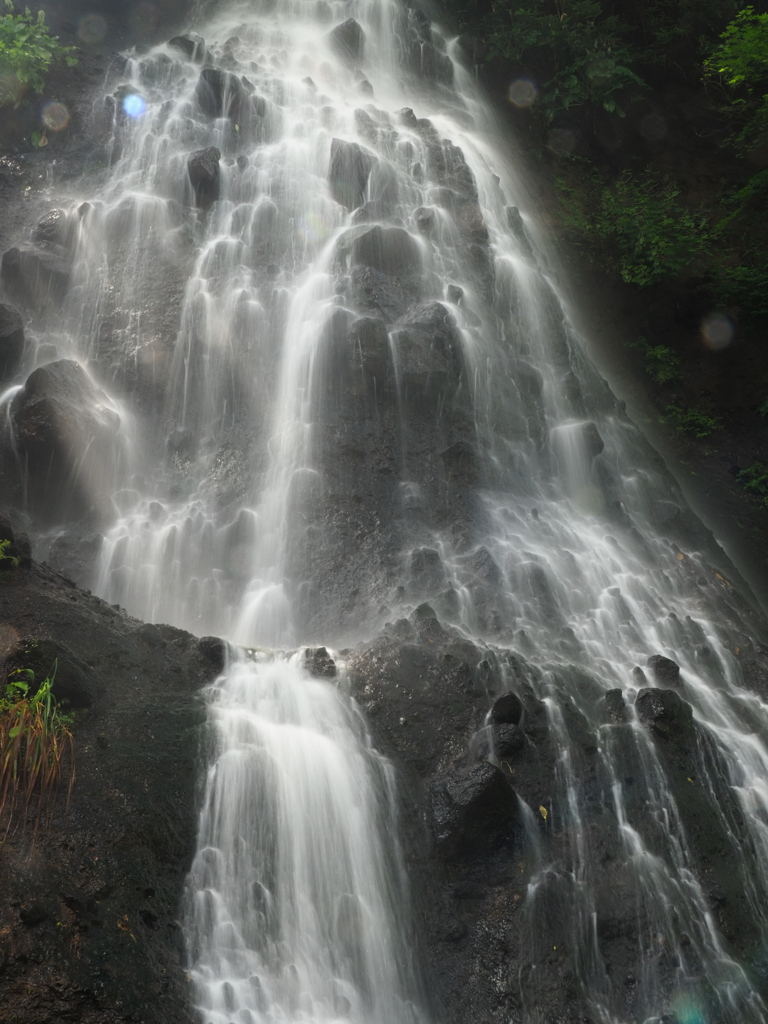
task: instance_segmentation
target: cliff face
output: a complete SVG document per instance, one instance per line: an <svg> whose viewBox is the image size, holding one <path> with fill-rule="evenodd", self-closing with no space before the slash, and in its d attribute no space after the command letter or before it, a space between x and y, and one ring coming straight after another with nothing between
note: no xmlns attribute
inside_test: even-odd
<svg viewBox="0 0 768 1024"><path fill-rule="evenodd" d="M178 922L184 879L193 853L196 824L195 792L199 774L204 702L200 692L222 665L223 645L206 643L172 627L143 625L82 590L49 568L29 563L0 573L0 651L5 667L34 667L39 683L58 659L55 690L75 714L76 779L69 808L65 806L66 781L57 800L45 806L36 832L33 811L14 818L0 848L0 981L4 1021L190 1021L181 962L183 944Z"/></svg>

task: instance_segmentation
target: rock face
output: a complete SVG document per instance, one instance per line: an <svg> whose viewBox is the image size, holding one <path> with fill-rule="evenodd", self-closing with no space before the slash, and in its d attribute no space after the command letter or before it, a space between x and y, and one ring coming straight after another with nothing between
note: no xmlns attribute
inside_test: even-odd
<svg viewBox="0 0 768 1024"><path fill-rule="evenodd" d="M99 474L107 472L110 464L119 454L119 416L79 363L66 359L49 363L33 371L11 403L11 414L16 450L23 460L31 487L31 503L42 511L48 508L51 514L72 501L71 513L82 513L93 505L101 480Z"/></svg>
<svg viewBox="0 0 768 1024"><path fill-rule="evenodd" d="M328 36L331 47L341 59L351 67L356 66L361 61L365 40L365 35L359 23L351 18L330 30Z"/></svg>
<svg viewBox="0 0 768 1024"><path fill-rule="evenodd" d="M57 254L40 250L11 248L3 254L0 276L9 294L23 305L31 309L60 306L69 286L70 272L69 264Z"/></svg>
<svg viewBox="0 0 768 1024"><path fill-rule="evenodd" d="M431 822L437 845L447 857L480 856L508 840L515 817L517 803L515 794L503 772L488 762L482 762L469 768L456 770L441 777L431 785Z"/></svg>
<svg viewBox="0 0 768 1024"><path fill-rule="evenodd" d="M22 318L16 309L10 306L0 303L0 385L8 380L14 375L20 364L23 352L25 338Z"/></svg>
<svg viewBox="0 0 768 1024"><path fill-rule="evenodd" d="M117 1024L132 1019L151 1024L192 1024L198 1018L189 1007L179 917L184 881L195 846L195 785L199 769L199 732L205 711L199 691L216 674L193 636L165 626L141 626L49 570L35 566L4 573L0 596L0 668L34 667L38 681L59 661L53 692L75 709L76 778L68 811L62 795L48 807L33 843L33 820L5 835L0 850L0 957L4 1007L13 1007L13 1020L26 1024L47 1020L76 1020L85 1024Z"/></svg>
<svg viewBox="0 0 768 1024"><path fill-rule="evenodd" d="M337 202L351 210L360 206L364 198L366 186L375 158L358 144L334 138L331 143L331 151L328 177L331 194Z"/></svg>
<svg viewBox="0 0 768 1024"><path fill-rule="evenodd" d="M220 189L220 166L221 152L216 146L194 152L189 158L187 164L189 179L193 189L195 200L195 205L203 209L209 209L219 197Z"/></svg>

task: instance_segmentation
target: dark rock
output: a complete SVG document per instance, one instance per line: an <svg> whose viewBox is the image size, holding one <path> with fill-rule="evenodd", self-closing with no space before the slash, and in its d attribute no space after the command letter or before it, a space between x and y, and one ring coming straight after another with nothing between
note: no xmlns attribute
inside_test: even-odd
<svg viewBox="0 0 768 1024"><path fill-rule="evenodd" d="M463 297L464 291L460 286L449 284L446 290L446 294L448 301L458 305Z"/></svg>
<svg viewBox="0 0 768 1024"><path fill-rule="evenodd" d="M680 669L678 664L672 660L662 655L651 655L647 661L647 665L657 680L662 683L671 686L679 684L680 678Z"/></svg>
<svg viewBox="0 0 768 1024"><path fill-rule="evenodd" d="M511 756L519 752L525 746L525 734L522 728L511 724L501 724L493 730L494 747L497 755L500 759Z"/></svg>
<svg viewBox="0 0 768 1024"><path fill-rule="evenodd" d="M197 642L197 648L205 661L217 675L222 673L226 667L228 658L228 644L221 638L214 636L203 636Z"/></svg>
<svg viewBox="0 0 768 1024"><path fill-rule="evenodd" d="M423 233L428 233L433 228L435 215L432 209L425 207L419 207L414 212L414 219L418 230Z"/></svg>
<svg viewBox="0 0 768 1024"><path fill-rule="evenodd" d="M608 721L618 723L626 721L628 712L624 699L623 693L620 688L608 690L602 699L605 715Z"/></svg>
<svg viewBox="0 0 768 1024"><path fill-rule="evenodd" d="M104 513L103 491L96 481L102 482L104 473L113 471L122 452L122 440L119 434L120 417L108 404L108 400L77 361L67 359L49 363L35 370L12 400L10 410L17 450L23 460L28 482L27 496L30 511L45 522L55 523L92 514L100 516Z"/></svg>
<svg viewBox="0 0 768 1024"><path fill-rule="evenodd" d="M379 387L383 386L391 372L391 360L388 335L385 323L380 319L364 317L354 321L349 328L348 337L353 347L353 354L359 356L364 374Z"/></svg>
<svg viewBox="0 0 768 1024"><path fill-rule="evenodd" d="M349 210L353 210L361 205L365 196L366 187L374 162L375 158L360 145L333 138L331 144L331 151L328 177L330 190L334 199Z"/></svg>
<svg viewBox="0 0 768 1024"><path fill-rule="evenodd" d="M220 168L219 163L221 156L220 150L215 147L209 147L192 153L187 162L187 167L189 178L195 195L195 205L203 209L209 209L219 197L220 189Z"/></svg>
<svg viewBox="0 0 768 1024"><path fill-rule="evenodd" d="M667 739L687 734L690 730L693 723L692 707L673 690L657 688L646 688L639 691L635 704L638 716L658 734Z"/></svg>
<svg viewBox="0 0 768 1024"><path fill-rule="evenodd" d="M304 655L304 661L307 671L320 678L333 678L337 676L338 672L336 664L325 647L319 647L317 648L306 648Z"/></svg>
<svg viewBox="0 0 768 1024"><path fill-rule="evenodd" d="M9 574L0 588L0 623L20 638L15 663L28 662L43 637L60 659L53 694L64 681L64 667L75 666L99 686L91 709L76 715L72 728L76 757L76 776L68 804L66 796L69 772L65 762L59 796L47 802L43 822L35 833L36 806L16 817L10 830L3 821L0 969L3 973L3 1004L20 1020L140 1020L147 1024L193 1024L177 924L186 876L195 850L197 784L200 770L199 751L206 706L198 694L214 675L196 656L194 638L178 631L175 640L149 647L132 637L132 622L47 569L34 563L28 572ZM98 966L120 962L119 976Z"/></svg>
<svg viewBox="0 0 768 1024"><path fill-rule="evenodd" d="M40 638L28 646L15 660L15 667L31 670L34 674L35 686L39 686L46 678L53 677L52 691L56 699L66 707L74 709L90 708L104 692L104 681L95 675L91 669L62 642L54 643L46 638Z"/></svg>
<svg viewBox="0 0 768 1024"><path fill-rule="evenodd" d="M185 34L173 37L169 41L167 45L183 52L193 63L202 63L206 58L207 54L205 40L200 36L196 34Z"/></svg>
<svg viewBox="0 0 768 1024"><path fill-rule="evenodd" d="M331 46L341 60L352 68L360 62L364 50L365 34L358 22L351 18L332 29L328 34Z"/></svg>
<svg viewBox="0 0 768 1024"><path fill-rule="evenodd" d="M106 396L97 387L79 363L74 360L66 359L47 364L33 371L13 400L11 407L17 446L31 464L49 470L52 461L60 460L69 466L82 456L96 437L111 437L119 429L119 415L106 405Z"/></svg>
<svg viewBox="0 0 768 1024"><path fill-rule="evenodd" d="M356 236L351 247L351 258L354 263L365 265L388 275L395 276L411 275L418 271L421 265L421 255L418 245L406 230L396 227L384 227L377 225Z"/></svg>
<svg viewBox="0 0 768 1024"><path fill-rule="evenodd" d="M19 910L19 919L26 926L31 927L40 924L51 916L42 904L36 901L30 901L23 904Z"/></svg>
<svg viewBox="0 0 768 1024"><path fill-rule="evenodd" d="M48 304L58 305L63 299L69 286L71 269L68 263L57 255L39 250L23 250L12 248L3 254L0 276L9 294L18 301L36 310Z"/></svg>
<svg viewBox="0 0 768 1024"><path fill-rule="evenodd" d="M475 446L466 441L457 441L439 453L447 479L455 481L461 480L470 481L476 477L479 467L479 457Z"/></svg>
<svg viewBox="0 0 768 1024"><path fill-rule="evenodd" d="M21 362L25 339L22 319L17 310L10 306L0 303L0 383L7 381L15 374Z"/></svg>
<svg viewBox="0 0 768 1024"><path fill-rule="evenodd" d="M66 250L71 246L73 239L73 226L66 212L60 209L53 209L38 222L32 236L35 243L44 247L57 248Z"/></svg>
<svg viewBox="0 0 768 1024"><path fill-rule="evenodd" d="M439 589L445 584L445 571L439 551L433 548L423 547L412 551L410 558L410 572L413 583L418 590L427 592Z"/></svg>
<svg viewBox="0 0 768 1024"><path fill-rule="evenodd" d="M362 95L368 97L373 97L374 93L373 87L367 79L363 78L356 84L356 90Z"/></svg>
<svg viewBox="0 0 768 1024"><path fill-rule="evenodd" d="M202 113L213 118L226 117L241 125L248 123L254 115L263 116L265 109L264 99L257 97L251 97L242 80L232 73L218 68L206 67L201 71L195 90L195 99Z"/></svg>
<svg viewBox="0 0 768 1024"><path fill-rule="evenodd" d="M509 838L517 812L517 798L499 769L487 762L482 762L467 769L453 770L432 783L430 787L430 803L431 823L439 851L447 858L478 857Z"/></svg>
<svg viewBox="0 0 768 1024"><path fill-rule="evenodd" d="M494 703L489 714L489 721L494 725L508 724L516 726L520 724L523 713L523 704L517 694L512 691L509 691L498 698Z"/></svg>
<svg viewBox="0 0 768 1024"><path fill-rule="evenodd" d="M441 302L428 302L412 307L396 325L393 334L406 399L438 394L448 385L457 386L463 373L463 359L461 341L454 317Z"/></svg>

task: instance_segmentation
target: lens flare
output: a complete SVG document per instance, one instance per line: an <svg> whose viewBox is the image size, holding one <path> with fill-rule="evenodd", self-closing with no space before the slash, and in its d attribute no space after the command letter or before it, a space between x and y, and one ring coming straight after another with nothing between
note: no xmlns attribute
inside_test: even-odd
<svg viewBox="0 0 768 1024"><path fill-rule="evenodd" d="M528 108L534 103L537 97L538 93L537 89L533 82L527 79L518 79L509 86L508 93L509 102L519 108Z"/></svg>
<svg viewBox="0 0 768 1024"><path fill-rule="evenodd" d="M42 114L42 120L46 128L53 131L61 131L69 125L71 119L71 115L68 109L63 103L57 102L50 102L43 107Z"/></svg>
<svg viewBox="0 0 768 1024"><path fill-rule="evenodd" d="M720 350L729 346L735 336L735 326L730 318L724 314L714 313L704 317L701 323L701 334L705 345L714 350Z"/></svg>
<svg viewBox="0 0 768 1024"><path fill-rule="evenodd" d="M78 27L78 37L82 43L89 45L94 45L101 42L105 38L107 30L107 23L105 19L99 15L93 14L89 14L81 18Z"/></svg>
<svg viewBox="0 0 768 1024"><path fill-rule="evenodd" d="M146 101L139 94L128 94L123 100L123 109L128 116L136 118L144 114L146 110Z"/></svg>

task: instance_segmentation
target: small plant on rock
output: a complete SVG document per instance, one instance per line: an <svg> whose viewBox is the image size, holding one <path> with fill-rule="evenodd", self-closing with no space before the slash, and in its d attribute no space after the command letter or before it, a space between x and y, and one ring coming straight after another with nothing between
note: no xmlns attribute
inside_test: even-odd
<svg viewBox="0 0 768 1024"><path fill-rule="evenodd" d="M6 13L0 16L0 106L10 103L18 104L26 87L41 93L50 64L61 61L71 67L77 63L74 47L65 46L58 42L58 38L50 35L43 10L34 17L27 6L23 12L15 15L12 0L5 0Z"/></svg>
<svg viewBox="0 0 768 1024"><path fill-rule="evenodd" d="M6 814L9 828L15 813L27 811L34 802L37 807L36 824L47 805L54 799L62 778L65 762L69 764L68 802L75 776L74 740L70 729L74 715L62 713L52 691L57 665L55 661L44 681L35 689L34 671L27 669L15 669L7 675L3 694L0 698L0 815Z"/></svg>
<svg viewBox="0 0 768 1024"><path fill-rule="evenodd" d="M8 553L11 543L10 539L0 540L0 570L11 568L18 568L21 559Z"/></svg>

